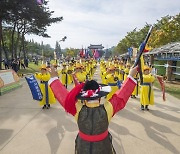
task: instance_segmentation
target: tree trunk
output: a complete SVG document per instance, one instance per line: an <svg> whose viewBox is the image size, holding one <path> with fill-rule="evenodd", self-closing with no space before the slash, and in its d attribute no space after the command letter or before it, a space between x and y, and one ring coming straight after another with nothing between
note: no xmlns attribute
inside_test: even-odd
<svg viewBox="0 0 180 154"><path fill-rule="evenodd" d="M15 58L17 59L17 57L15 57L14 52L14 37L16 25L16 21L14 24L14 25L11 38L11 49L12 55L12 59ZM16 54L16 56L17 56L17 55Z"/></svg>
<svg viewBox="0 0 180 154"><path fill-rule="evenodd" d="M23 56L24 60L26 56L25 47L25 40L24 33L22 33L22 46Z"/></svg>
<svg viewBox="0 0 180 154"><path fill-rule="evenodd" d="M0 70L2 70L2 20L0 18Z"/></svg>
<svg viewBox="0 0 180 154"><path fill-rule="evenodd" d="M17 56L17 51L19 44L20 32L18 32L18 34L15 47L15 52L14 53L16 58ZM19 56L19 58L20 58L20 57Z"/></svg>
<svg viewBox="0 0 180 154"><path fill-rule="evenodd" d="M24 28L23 26L22 39L22 46L23 54L24 62L26 58L25 45L25 36L26 26L26 22L24 20L24 26L23 24Z"/></svg>

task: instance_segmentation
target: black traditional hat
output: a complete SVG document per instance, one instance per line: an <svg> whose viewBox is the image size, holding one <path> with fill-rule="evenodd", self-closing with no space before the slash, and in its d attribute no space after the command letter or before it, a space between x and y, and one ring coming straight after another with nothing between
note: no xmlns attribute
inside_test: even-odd
<svg viewBox="0 0 180 154"><path fill-rule="evenodd" d="M90 80L92 81L87 81L84 86L82 90L77 96L76 98L82 100L93 100L106 96L111 91L111 87L104 84L99 84L94 80Z"/></svg>

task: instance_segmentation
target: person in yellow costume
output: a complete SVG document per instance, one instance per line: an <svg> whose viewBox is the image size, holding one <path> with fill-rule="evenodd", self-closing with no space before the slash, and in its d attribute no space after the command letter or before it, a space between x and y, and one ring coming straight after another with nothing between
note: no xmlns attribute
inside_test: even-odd
<svg viewBox="0 0 180 154"><path fill-rule="evenodd" d="M124 74L125 72L124 77L124 81L125 81L129 73L130 68L131 66L129 62L128 64L127 62L126 67L124 70Z"/></svg>
<svg viewBox="0 0 180 154"><path fill-rule="evenodd" d="M66 65L67 67L66 63L63 63L62 65L63 67L61 71L60 70L61 77L61 81L63 85L67 88L68 80L67 72L67 68Z"/></svg>
<svg viewBox="0 0 180 154"><path fill-rule="evenodd" d="M137 73L134 77L135 81L136 79L137 85L135 87L134 91L132 93L131 98L136 98L137 95L138 97L139 92L139 88L140 90L139 85L139 80L138 82L139 78L138 74Z"/></svg>
<svg viewBox="0 0 180 154"><path fill-rule="evenodd" d="M82 70L81 64L79 63L76 64L75 73L74 74L78 82L81 83L86 81L86 76Z"/></svg>
<svg viewBox="0 0 180 154"><path fill-rule="evenodd" d="M106 83L104 83L110 86L111 86L111 92L107 95L106 99L109 100L112 96L120 87L119 88L117 83L119 79L118 80L118 76L115 75L115 68L112 64L110 67L111 68L109 68L107 73L109 74L104 78L106 79Z"/></svg>
<svg viewBox="0 0 180 154"><path fill-rule="evenodd" d="M47 108L48 109L50 108L50 104L52 104L56 102L56 100L53 93L51 89L48 85L48 81L50 80L50 75L47 70L46 65L42 65L40 69L41 71L41 73L35 73L35 75L36 79L40 80L40 86L39 84L43 97L44 98L40 101L40 105L43 106L43 109Z"/></svg>
<svg viewBox="0 0 180 154"><path fill-rule="evenodd" d="M101 75L101 79L103 84L105 84L106 83L105 78L107 74L107 70L105 64L105 62L101 68L100 67Z"/></svg>
<svg viewBox="0 0 180 154"><path fill-rule="evenodd" d="M119 64L119 80L122 81L124 80L124 71L125 67L124 69L123 61L120 61Z"/></svg>
<svg viewBox="0 0 180 154"><path fill-rule="evenodd" d="M85 68L86 75L86 79L90 79L90 66L88 61L86 61L86 64L84 70Z"/></svg>
<svg viewBox="0 0 180 154"><path fill-rule="evenodd" d="M68 67L67 70L68 80L68 84L69 84L73 83L73 79L72 74L74 70L73 64L74 63L70 62Z"/></svg>
<svg viewBox="0 0 180 154"><path fill-rule="evenodd" d="M152 86L153 81L154 83L155 78L154 76L150 74L150 69L149 67L145 65L144 67L143 78L143 83L141 85L140 101L141 105L141 110L145 110L143 109L149 110L148 106L150 105L154 105L154 92Z"/></svg>
<svg viewBox="0 0 180 154"><path fill-rule="evenodd" d="M117 63L113 66L115 66L115 77L116 75L119 79L119 68Z"/></svg>

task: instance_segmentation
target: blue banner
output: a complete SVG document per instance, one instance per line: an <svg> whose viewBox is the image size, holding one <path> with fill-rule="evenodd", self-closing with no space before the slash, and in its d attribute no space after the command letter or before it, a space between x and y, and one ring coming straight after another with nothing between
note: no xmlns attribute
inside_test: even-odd
<svg viewBox="0 0 180 154"><path fill-rule="evenodd" d="M35 75L33 75L29 77L25 77L26 80L28 84L32 94L34 100L41 101L43 97L42 93L37 81L34 76Z"/></svg>

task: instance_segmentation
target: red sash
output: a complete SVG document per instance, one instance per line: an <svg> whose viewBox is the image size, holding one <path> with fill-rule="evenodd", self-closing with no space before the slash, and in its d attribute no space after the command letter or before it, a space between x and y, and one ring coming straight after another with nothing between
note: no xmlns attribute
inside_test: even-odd
<svg viewBox="0 0 180 154"><path fill-rule="evenodd" d="M89 135L82 133L84 132L79 131L79 134L80 138L86 141L92 142L96 142L104 140L108 135L108 130L106 130L106 131L100 134L96 135Z"/></svg>

